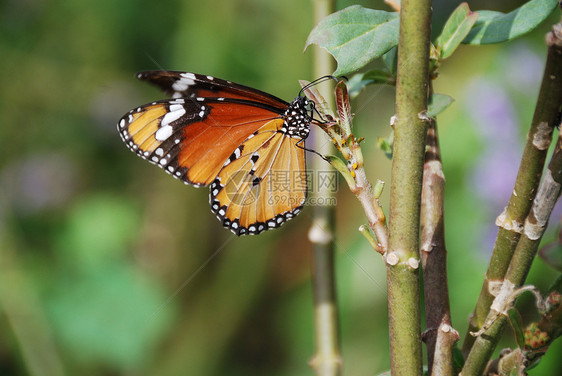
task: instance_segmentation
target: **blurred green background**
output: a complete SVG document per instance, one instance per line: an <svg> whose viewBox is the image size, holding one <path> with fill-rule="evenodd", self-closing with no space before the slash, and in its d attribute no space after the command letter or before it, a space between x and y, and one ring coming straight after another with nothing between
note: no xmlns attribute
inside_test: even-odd
<svg viewBox="0 0 562 376"><path fill-rule="evenodd" d="M164 96L133 77L137 71L147 69L182 70L208 74L253 86L290 100L299 92L298 79L312 80L312 52L301 53L312 24L312 2L295 0L178 1L124 0L107 1L41 0L5 0L0 2L0 267L0 375L312 375L307 363L314 352L310 279L310 245L306 237L313 209L309 208L281 229L239 239L223 228L208 208L208 190L187 187L129 152L120 139L115 124L125 111ZM557 11L550 20L526 37L500 46L462 47L443 65L435 90L455 97L456 101L439 119L444 166L447 179L446 214L453 324L463 335L485 271L496 230L493 222L509 198L519 161L522 142L532 114L545 60L544 35L560 16ZM355 230L365 220L354 197L341 182L337 200L337 272L345 375L373 375L389 368L385 274L381 259ZM354 103L356 135L363 137L368 177L389 181L390 162L376 147L377 137L387 136L393 109L393 88L371 86ZM558 341L531 375L555 375L562 349ZM545 290L557 274L537 259L529 280ZM435 33L458 2L434 1ZM521 1L469 2L472 9L511 10ZM362 1L361 5L388 10L382 2ZM525 321L536 317L532 309L522 311ZM338 10L357 2L337 1ZM388 187L383 205L388 208Z"/></svg>

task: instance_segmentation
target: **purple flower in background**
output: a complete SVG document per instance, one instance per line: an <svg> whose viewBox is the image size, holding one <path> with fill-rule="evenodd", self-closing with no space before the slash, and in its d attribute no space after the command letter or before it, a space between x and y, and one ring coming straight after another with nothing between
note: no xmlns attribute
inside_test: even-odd
<svg viewBox="0 0 562 376"><path fill-rule="evenodd" d="M518 137L518 127L513 106L507 94L503 88L489 80L477 78L467 86L467 108L473 123L481 136L484 147L477 164L472 173L471 181L480 199L486 202L490 209L497 214L502 210L510 196L517 172L520 159L520 147L521 143Z"/></svg>
<svg viewBox="0 0 562 376"><path fill-rule="evenodd" d="M61 154L51 154L35 155L7 164L0 174L0 189L3 209L11 207L16 211L27 213L31 213L41 210L59 207L68 201L75 189L76 183L76 171L72 161Z"/></svg>
<svg viewBox="0 0 562 376"><path fill-rule="evenodd" d="M544 68L544 62L542 58L530 48L526 43L519 43L511 48L505 56L502 65L505 66L505 74L508 82L512 87L521 92L536 95L541 81Z"/></svg>
<svg viewBox="0 0 562 376"><path fill-rule="evenodd" d="M471 181L478 196L496 215L501 212L509 200L514 184L520 160L520 152L517 147L508 148L488 149L482 154L478 164L473 171L471 175Z"/></svg>
<svg viewBox="0 0 562 376"><path fill-rule="evenodd" d="M493 75L473 79L467 87L465 96L466 110L480 136L483 147L476 164L470 175L470 180L477 197L487 208L489 219L486 223L492 222L504 209L510 198L521 158L522 148L516 107L509 93L514 89L528 97L528 101L534 101L540 84L544 64L540 57L523 43L518 43L499 59L499 70ZM491 250L497 229L486 225L482 230L482 244L484 248Z"/></svg>
<svg viewBox="0 0 562 376"><path fill-rule="evenodd" d="M466 96L467 111L477 131L480 135L483 147L476 164L470 175L470 181L478 199L488 211L484 214L489 218L484 223L480 237L483 249L491 251L497 230L495 226L490 226L489 223L494 223L495 217L501 213L509 200L518 169L520 158L521 142L518 137L518 127L514 107L505 89L491 79L487 80L481 77L473 80L467 87Z"/></svg>
<svg viewBox="0 0 562 376"><path fill-rule="evenodd" d="M473 123L481 135L483 140L487 145L494 144L497 146L507 142L518 142L517 132L518 133L517 122L514 109L511 101L507 93L503 87L489 79L479 77L472 80L468 85L466 89L466 106ZM505 145L512 149L515 144Z"/></svg>

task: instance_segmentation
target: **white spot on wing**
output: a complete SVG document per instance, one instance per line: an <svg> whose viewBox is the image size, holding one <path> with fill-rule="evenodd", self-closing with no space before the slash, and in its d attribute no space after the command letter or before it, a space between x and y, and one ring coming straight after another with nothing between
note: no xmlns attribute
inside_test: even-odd
<svg viewBox="0 0 562 376"><path fill-rule="evenodd" d="M195 77L193 74L189 73L183 73L179 76L183 77L172 84L172 88L176 91L183 91L187 90L189 86L191 86L195 84Z"/></svg>
<svg viewBox="0 0 562 376"><path fill-rule="evenodd" d="M162 127L169 125L172 122L178 119L186 113L185 109L180 105L173 105L171 106L170 107L170 112L166 113L162 119L161 124Z"/></svg>
<svg viewBox="0 0 562 376"><path fill-rule="evenodd" d="M167 125L160 128L156 131L155 136L156 140L160 141L162 142L166 140L171 136L173 132L173 128L171 126Z"/></svg>
<svg viewBox="0 0 562 376"><path fill-rule="evenodd" d="M169 108L170 112L178 111L182 111L182 109L184 114L186 112L181 104L173 103L171 101L171 104Z"/></svg>

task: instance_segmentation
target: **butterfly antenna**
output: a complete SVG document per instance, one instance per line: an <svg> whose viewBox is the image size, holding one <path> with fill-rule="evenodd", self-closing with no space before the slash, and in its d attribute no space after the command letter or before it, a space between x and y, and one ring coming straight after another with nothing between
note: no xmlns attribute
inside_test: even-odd
<svg viewBox="0 0 562 376"><path fill-rule="evenodd" d="M304 86L299 92L299 96L301 96L305 90L309 89L311 87L321 83L322 82L329 80L333 80L338 81L338 77L330 75L326 75L316 79ZM344 77L342 77L346 80L348 78Z"/></svg>

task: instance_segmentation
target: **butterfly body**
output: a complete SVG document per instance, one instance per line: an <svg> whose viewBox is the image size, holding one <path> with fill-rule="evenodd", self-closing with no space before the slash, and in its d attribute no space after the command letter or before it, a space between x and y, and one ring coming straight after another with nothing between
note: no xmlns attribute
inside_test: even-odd
<svg viewBox="0 0 562 376"><path fill-rule="evenodd" d="M309 133L314 103L300 95L289 103L270 94L252 88L209 76L183 72L149 71L139 73L138 78L151 82L169 94L173 98L150 103L129 111L118 123L118 130L123 140L132 151L152 163L157 165L173 176L193 186L210 186L210 208L225 227L238 235L257 234L266 230L279 227L299 213L305 202L307 190L305 159L303 144Z"/></svg>

